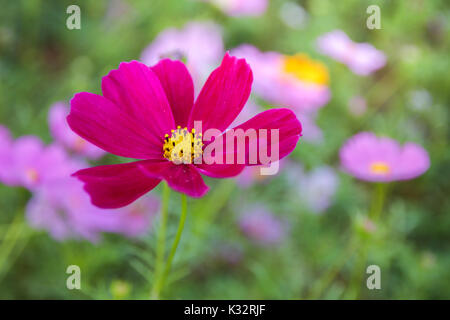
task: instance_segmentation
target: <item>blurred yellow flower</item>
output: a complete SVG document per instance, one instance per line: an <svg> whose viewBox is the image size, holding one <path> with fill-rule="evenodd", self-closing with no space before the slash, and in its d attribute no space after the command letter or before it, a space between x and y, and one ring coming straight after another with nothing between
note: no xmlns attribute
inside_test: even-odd
<svg viewBox="0 0 450 320"><path fill-rule="evenodd" d="M325 65L320 62L315 61L311 59L305 54L297 54L292 56L285 56L284 59L283 71L303 81L312 83L325 85L329 83L329 74L327 69Z"/></svg>

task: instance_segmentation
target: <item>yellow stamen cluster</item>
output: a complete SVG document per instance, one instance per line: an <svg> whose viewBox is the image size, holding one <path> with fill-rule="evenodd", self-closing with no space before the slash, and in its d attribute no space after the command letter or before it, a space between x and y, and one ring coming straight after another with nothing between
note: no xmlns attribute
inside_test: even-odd
<svg viewBox="0 0 450 320"><path fill-rule="evenodd" d="M37 182L39 180L39 176L38 172L34 169L33 168L29 168L25 170L25 175L28 180L33 183Z"/></svg>
<svg viewBox="0 0 450 320"><path fill-rule="evenodd" d="M329 83L329 76L328 71L325 65L319 62L310 59L307 55L303 54L296 54L296 55L284 57L284 64L283 68L284 72L293 76L302 81L307 82L318 84L325 85Z"/></svg>
<svg viewBox="0 0 450 320"><path fill-rule="evenodd" d="M171 130L171 137L167 133L165 136L163 148L164 156L167 159L177 164L182 163L188 164L194 162L194 160L201 158L202 154L202 149L203 145L202 140L202 133L196 133L194 128L189 132L187 128L181 128L179 125L176 130Z"/></svg>
<svg viewBox="0 0 450 320"><path fill-rule="evenodd" d="M389 174L391 170L388 164L384 162L380 161L377 161L370 164L370 171L375 174L380 175L385 175Z"/></svg>
<svg viewBox="0 0 450 320"><path fill-rule="evenodd" d="M87 145L87 141L84 139L80 137L76 137L75 143L74 145L74 149L79 152L83 151L84 149Z"/></svg>

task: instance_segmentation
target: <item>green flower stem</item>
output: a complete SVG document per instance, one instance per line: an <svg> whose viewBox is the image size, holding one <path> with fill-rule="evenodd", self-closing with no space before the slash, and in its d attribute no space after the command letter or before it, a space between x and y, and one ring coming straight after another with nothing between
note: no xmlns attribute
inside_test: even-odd
<svg viewBox="0 0 450 320"><path fill-rule="evenodd" d="M26 242L30 234L26 228L21 214L17 214L12 222L7 229L0 246L0 282L6 273L8 269L13 263L13 254L18 252L13 252L15 248L21 247L19 241Z"/></svg>
<svg viewBox="0 0 450 320"><path fill-rule="evenodd" d="M161 282L161 287L163 286L170 271L173 259L177 250L181 237L184 227L187 214L187 198L185 194L181 195L182 206L180 219L176 235L169 254L168 259L165 266Z"/></svg>
<svg viewBox="0 0 450 320"><path fill-rule="evenodd" d="M160 226L158 231L158 235L156 253L156 258L154 278L154 284L151 291L150 295L151 299L158 299L160 292L161 288L160 282L163 274L165 249L166 233L168 212L168 205L170 194L170 189L166 182L164 183L162 199L161 214L161 221Z"/></svg>
<svg viewBox="0 0 450 320"><path fill-rule="evenodd" d="M377 183L375 187L374 193L374 198L369 216L369 217L374 223L378 222L379 219L382 212L383 206L385 200L387 188L387 184L381 183Z"/></svg>
<svg viewBox="0 0 450 320"><path fill-rule="evenodd" d="M165 234L167 221L167 211L168 193L166 196L166 191L164 191L163 198L163 207L162 214L165 215L161 218L163 219L158 241L158 244L162 243L160 246L158 245L157 263L156 268L154 285L152 289L151 298L154 299L159 299L163 288L171 269L172 263L178 247L184 227L186 219L187 213L187 198L185 194L181 194L181 214L179 223L177 231L170 251L167 260L164 265L165 238ZM161 237L161 233L163 234Z"/></svg>
<svg viewBox="0 0 450 320"><path fill-rule="evenodd" d="M350 282L349 288L349 292L347 296L348 299L357 299L362 285L362 280L365 273L365 266L368 254L368 250L370 243L371 238L367 238L361 239L362 244L359 250L359 252L353 273ZM378 222L383 209L383 205L385 200L387 188L387 184L377 183L375 186L373 195L371 208L369 213L369 217L374 223Z"/></svg>

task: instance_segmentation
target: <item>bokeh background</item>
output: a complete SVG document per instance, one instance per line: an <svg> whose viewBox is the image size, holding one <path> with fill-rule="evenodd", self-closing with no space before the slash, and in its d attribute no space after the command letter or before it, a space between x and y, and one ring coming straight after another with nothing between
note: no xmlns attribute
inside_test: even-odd
<svg viewBox="0 0 450 320"><path fill-rule="evenodd" d="M309 122L296 149L282 165L279 175L268 178L256 176L254 172L244 172L241 177L225 180L206 179L211 191L201 200L190 199L187 223L163 297L177 299L348 299L450 299L450 229L448 124L449 116L449 6L446 0L372 1L350 0L289 1L270 0L267 8L250 14L231 12L210 2L185 0L37 1L1 1L0 17L0 124L9 129L14 139L27 135L39 137L47 145L59 143L49 129L49 110L57 102L67 103L77 91L101 92L101 78L123 61L142 60L144 50L169 28L184 30L192 22L207 25L214 37L202 36L203 47L191 54L204 54L213 49L220 52L218 60L200 60L198 83L219 64L224 52L248 43L263 52L272 51L286 56L303 53L327 68L330 99L312 113L299 113L299 120ZM145 216L144 229L130 235L119 228L109 230L97 229L95 237L83 236L81 231L57 236L48 230L53 218L71 225L64 210L54 215L41 214L47 223L33 224L30 202L40 190L0 185L0 299L147 299L150 293L158 221L157 204L153 203L133 214ZM371 131L403 142L410 141L420 144L428 151L431 161L430 170L416 179L390 184L380 221L376 225L366 217L374 188L373 184L357 180L341 170L339 151L345 141L359 131ZM386 55L386 65L366 76L355 74L346 66L319 52L317 38L336 29L343 30L354 42L368 42ZM366 276L357 264L361 243L367 243L367 265L375 264L381 267L382 290L368 290L365 285ZM180 210L180 195L171 192L168 241L173 237ZM66 7L75 3L81 7L81 30L68 30ZM366 27L367 7L376 3L381 9L381 30L370 30ZM81 267L81 290L68 290L66 269L70 264ZM96 160L82 159L86 166L126 161L107 154ZM253 91L250 107L265 109L275 105ZM164 56L187 60L182 52L170 50ZM149 195L158 203L160 185ZM69 149L67 157L81 159Z"/></svg>

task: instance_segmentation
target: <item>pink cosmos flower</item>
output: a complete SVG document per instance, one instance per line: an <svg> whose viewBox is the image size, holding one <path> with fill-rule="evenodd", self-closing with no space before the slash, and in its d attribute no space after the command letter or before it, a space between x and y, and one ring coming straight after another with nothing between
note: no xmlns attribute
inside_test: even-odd
<svg viewBox="0 0 450 320"><path fill-rule="evenodd" d="M334 30L319 37L317 41L318 51L346 65L356 74L366 76L383 67L386 63L386 57L383 52L378 50L368 43L355 43L348 37L346 33L341 30Z"/></svg>
<svg viewBox="0 0 450 320"><path fill-rule="evenodd" d="M266 11L268 4L268 0L202 0L206 2L209 2L216 6L220 9L225 13L231 16L257 16L261 15Z"/></svg>
<svg viewBox="0 0 450 320"><path fill-rule="evenodd" d="M65 172L65 164L67 157L63 149L56 145L45 146L39 138L34 136L24 136L15 140L12 144L10 150L8 166L2 169L9 172L8 177L4 183L13 186L22 186L30 190L34 190L42 184L58 178Z"/></svg>
<svg viewBox="0 0 450 320"><path fill-rule="evenodd" d="M368 132L361 132L349 139L340 150L340 157L342 166L345 171L359 179L374 182L388 182L400 180L409 180L421 175L429 168L430 164L428 153L419 145L409 142L402 146L396 141L392 139L384 137L379 138L375 134Z"/></svg>
<svg viewBox="0 0 450 320"><path fill-rule="evenodd" d="M66 121L66 118L69 113L69 106L62 102L57 102L50 107L48 119L50 130L54 140L70 150L94 160L99 158L104 155L104 151L96 146L88 142L84 139L74 133L69 127Z"/></svg>
<svg viewBox="0 0 450 320"><path fill-rule="evenodd" d="M286 235L286 225L279 219L266 209L259 207L254 207L240 217L239 225L243 233L252 240L262 245L275 245L280 243Z"/></svg>
<svg viewBox="0 0 450 320"><path fill-rule="evenodd" d="M330 91L328 87L329 77L326 67L321 63L314 61L304 54L299 54L291 56L287 56L277 52L261 52L256 48L250 45L242 45L232 51L232 54L247 60L255 74L255 79L254 92L263 99L270 103L287 106L297 112L306 113L310 113L324 106L330 100Z"/></svg>
<svg viewBox="0 0 450 320"><path fill-rule="evenodd" d="M214 23L208 22L190 22L181 30L173 28L166 29L157 36L149 46L144 49L141 58L142 62L150 66L157 64L162 58L168 58L185 61L187 67L194 81L195 87L201 87L209 74L220 61L224 53L224 47L220 27Z"/></svg>
<svg viewBox="0 0 450 320"><path fill-rule="evenodd" d="M209 190L200 174L217 178L233 177L240 173L246 165L259 165L264 163L259 159L251 164L249 160L249 152L262 141L259 136L260 129L279 129L279 141L278 145L280 159L292 152L301 134L301 124L290 109L273 109L260 113L248 121L235 128L245 130L251 128L257 132L256 138L249 141L244 156L244 164L195 163L193 160L201 156L210 141L203 141L202 135L194 130L194 121L201 121L203 132L211 128L224 132L242 110L250 94L253 77L251 69L245 60L232 57L227 53L219 67L211 74L194 103L194 89L192 79L183 62L164 59L151 68L136 61L120 64L119 68L110 72L102 81L103 96L84 92L76 94L71 101L71 111L67 119L71 129L81 136L104 150L117 155L142 160L123 164L101 166L78 171L74 175L85 183L85 190L89 193L94 204L103 208L117 208L127 205L151 190L164 179L171 188L193 197L201 197ZM192 154L174 154L170 151L184 143L184 137L192 135L193 142ZM272 146L269 142L267 149L269 155L271 152ZM217 157L226 157L224 153L215 155ZM233 156L238 153L236 143ZM182 160L183 164L176 164L176 160ZM202 141L206 145L201 148Z"/></svg>

